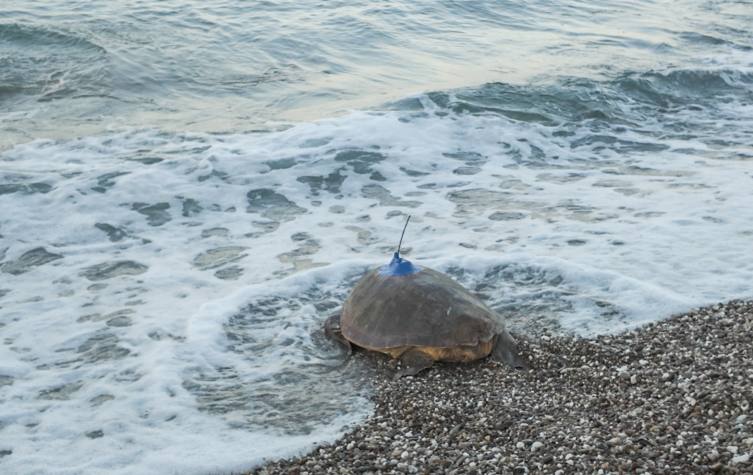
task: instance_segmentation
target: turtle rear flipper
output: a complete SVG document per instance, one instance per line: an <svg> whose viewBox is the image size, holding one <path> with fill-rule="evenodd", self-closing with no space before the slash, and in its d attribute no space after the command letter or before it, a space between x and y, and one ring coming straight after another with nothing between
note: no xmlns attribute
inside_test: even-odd
<svg viewBox="0 0 753 475"><path fill-rule="evenodd" d="M528 369L528 361L518 353L517 343L507 330L504 331L494 336L493 341L492 356L495 360L506 364L517 369Z"/></svg>
<svg viewBox="0 0 753 475"><path fill-rule="evenodd" d="M336 313L328 317L325 323L325 334L346 351L349 357L353 351L351 344L342 334L340 326L340 314Z"/></svg>
<svg viewBox="0 0 753 475"><path fill-rule="evenodd" d="M395 373L393 379L398 379L404 376L410 376L418 374L419 372L432 366L435 360L427 353L416 348L412 348L399 357L405 368Z"/></svg>

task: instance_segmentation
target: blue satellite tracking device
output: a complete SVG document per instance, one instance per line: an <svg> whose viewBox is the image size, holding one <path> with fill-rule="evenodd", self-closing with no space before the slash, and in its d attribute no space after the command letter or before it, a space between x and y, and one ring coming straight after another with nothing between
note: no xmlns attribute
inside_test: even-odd
<svg viewBox="0 0 753 475"><path fill-rule="evenodd" d="M409 215L401 236L397 252L395 252L392 260L388 265L381 267L379 271L381 275L390 276L399 276L412 274L420 272L423 268L420 266L416 266L409 261L402 258L399 255L403 237L411 216Z"/></svg>

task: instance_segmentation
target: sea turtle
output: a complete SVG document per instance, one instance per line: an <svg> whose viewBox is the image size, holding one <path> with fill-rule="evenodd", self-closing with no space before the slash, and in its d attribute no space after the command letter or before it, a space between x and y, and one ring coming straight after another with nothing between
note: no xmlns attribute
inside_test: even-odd
<svg viewBox="0 0 753 475"><path fill-rule="evenodd" d="M395 377L413 375L431 366L435 361L466 362L492 355L494 359L514 367L526 367L526 361L518 355L517 343L505 328L504 318L461 285L446 275L429 268L416 266L399 256L399 246L390 265L371 270L358 281L344 302L340 313L330 316L325 323L325 333L350 350L352 345L384 353L402 361L404 369L396 373Z"/></svg>

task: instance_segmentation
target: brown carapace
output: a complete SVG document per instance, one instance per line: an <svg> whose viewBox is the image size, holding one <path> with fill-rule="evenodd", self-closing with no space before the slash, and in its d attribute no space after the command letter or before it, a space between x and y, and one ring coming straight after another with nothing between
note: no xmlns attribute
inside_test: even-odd
<svg viewBox="0 0 753 475"><path fill-rule="evenodd" d="M440 272L424 267L405 275L386 275L378 269L372 270L358 281L344 302L340 313L329 317L325 325L326 333L347 348L353 345L387 354L402 361L404 369L396 373L395 377L414 375L438 361L455 362L467 362L491 355L495 359L517 368L527 368L526 360L518 354L517 344L505 328L504 318L457 282Z"/></svg>

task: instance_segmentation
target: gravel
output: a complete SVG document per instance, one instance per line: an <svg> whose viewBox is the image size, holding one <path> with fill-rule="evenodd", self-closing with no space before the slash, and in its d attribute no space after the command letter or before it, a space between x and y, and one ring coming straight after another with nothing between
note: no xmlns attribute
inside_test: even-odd
<svg viewBox="0 0 753 475"><path fill-rule="evenodd" d="M438 364L414 377L392 381L389 374L397 365L386 357L362 352L356 356L385 371L376 371L375 414L332 444L319 446L303 457L275 461L246 473L287 475L420 473L425 474L501 473L618 474L753 473L753 301L735 301L699 309L625 333L585 339L571 336L540 335L526 339L518 335L522 353L529 358L531 370L517 371L488 359L468 364Z"/></svg>

